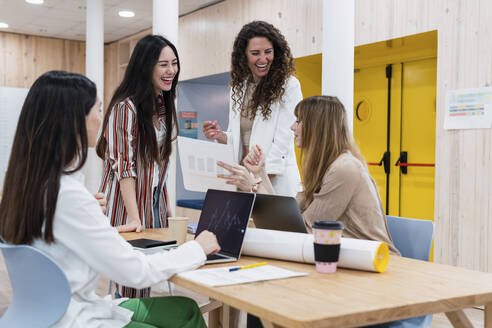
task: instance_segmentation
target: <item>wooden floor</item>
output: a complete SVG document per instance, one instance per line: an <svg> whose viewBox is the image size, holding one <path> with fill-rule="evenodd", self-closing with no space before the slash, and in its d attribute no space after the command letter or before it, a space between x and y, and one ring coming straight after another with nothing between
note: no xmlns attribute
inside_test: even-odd
<svg viewBox="0 0 492 328"><path fill-rule="evenodd" d="M0 252L0 316L5 312L11 300L12 295L7 272ZM208 302L208 298L185 289L178 286L173 286L174 295L186 296L194 299L200 305L204 304ZM483 310L472 308L474 309L466 309L465 312L475 328L479 328L483 327ZM431 328L448 328L452 326L444 314L434 314ZM167 282L152 288L152 296L165 296L169 295L168 291ZM105 278L101 278L97 291L100 296L105 296L108 292L109 281ZM246 317L244 313L241 313L239 324L239 328L246 328ZM207 315L204 316L207 322Z"/></svg>

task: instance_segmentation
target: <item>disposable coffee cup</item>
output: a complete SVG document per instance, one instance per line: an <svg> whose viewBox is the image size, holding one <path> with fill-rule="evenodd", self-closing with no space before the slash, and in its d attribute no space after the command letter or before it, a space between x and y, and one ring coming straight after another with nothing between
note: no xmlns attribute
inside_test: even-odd
<svg viewBox="0 0 492 328"><path fill-rule="evenodd" d="M314 254L317 272L324 273L332 273L336 272L340 251L341 235L342 237L343 225L337 221L316 221L312 227L314 238Z"/></svg>
<svg viewBox="0 0 492 328"><path fill-rule="evenodd" d="M171 239L176 240L178 245L179 245L183 244L186 240L187 234L187 228L188 222L191 220L187 217L168 217L168 221L171 238Z"/></svg>

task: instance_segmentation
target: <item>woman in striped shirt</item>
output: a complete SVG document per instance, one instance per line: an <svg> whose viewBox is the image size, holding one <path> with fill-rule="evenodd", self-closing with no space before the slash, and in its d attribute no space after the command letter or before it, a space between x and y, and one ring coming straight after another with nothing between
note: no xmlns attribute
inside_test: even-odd
<svg viewBox="0 0 492 328"><path fill-rule="evenodd" d="M166 181L168 160L171 152L171 144L177 123L175 101L180 65L177 51L174 45L162 36L148 34L137 43L132 54L122 81L114 93L103 121L102 133L97 143L97 153L105 162L100 188L107 198L107 214L112 225L122 232L134 231L139 232L144 228L158 228L167 226L168 207L167 202ZM140 290L119 286L118 291L122 297L150 297L150 288Z"/></svg>

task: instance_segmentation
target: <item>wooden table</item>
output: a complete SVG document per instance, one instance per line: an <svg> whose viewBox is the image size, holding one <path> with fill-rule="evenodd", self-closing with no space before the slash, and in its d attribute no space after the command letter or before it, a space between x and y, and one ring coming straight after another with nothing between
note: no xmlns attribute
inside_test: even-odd
<svg viewBox="0 0 492 328"><path fill-rule="evenodd" d="M485 304L484 328L492 328L492 274L474 271L451 266L391 256L389 266L386 272L381 274L352 270L339 269L335 274L318 274L313 265L267 259L270 264L296 271L308 272L308 276L221 287L211 287L199 284L175 275L170 281L176 284L219 301L226 305L251 313L261 318L265 327L352 327L396 320L428 314L444 312L455 327L472 327L462 309ZM122 234L126 239L147 238L167 240L169 236L165 229L148 230L140 234L130 233ZM262 261L265 259L250 257L243 257L233 265L243 265ZM207 268L231 265L225 264L207 265Z"/></svg>

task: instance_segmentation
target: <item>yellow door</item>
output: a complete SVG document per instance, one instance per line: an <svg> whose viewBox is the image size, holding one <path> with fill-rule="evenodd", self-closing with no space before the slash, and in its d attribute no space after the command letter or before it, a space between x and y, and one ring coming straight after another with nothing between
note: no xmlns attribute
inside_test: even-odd
<svg viewBox="0 0 492 328"><path fill-rule="evenodd" d="M394 165L402 152L407 152L409 164L433 164L435 159L435 112L437 32L433 31L416 35L355 47L354 98L354 107L353 130L355 140L369 165L370 173L377 183L383 204L389 215L426 219L433 219L434 207L434 168L430 166L407 166L407 175ZM297 76L300 80L303 93L305 97L321 93L321 54L296 58ZM389 163L389 175L386 174L383 166L373 165L379 162L388 149L390 154ZM388 85L387 69L390 63L392 70ZM388 122L388 101L390 109Z"/></svg>
<svg viewBox="0 0 492 328"><path fill-rule="evenodd" d="M400 169L400 204L399 215L403 217L429 219L434 219L434 172L435 152L436 98L436 58L427 59L403 63L403 75L401 126L401 151L406 152L409 165L423 165L421 166L408 166L406 175Z"/></svg>
<svg viewBox="0 0 492 328"><path fill-rule="evenodd" d="M358 69L354 74L354 137L369 165L369 169L378 186L383 205L389 215L426 219L433 219L434 205L434 170L435 144L435 105L436 83L436 58L392 64L391 84L389 87L385 72L386 65ZM390 165L388 178L382 166L375 166L387 149L388 131L389 135ZM408 165L422 165L420 166L404 166L396 167L395 163L402 152L406 152ZM390 92L390 121L388 130L388 92Z"/></svg>
<svg viewBox="0 0 492 328"><path fill-rule="evenodd" d="M383 204L383 208L386 208L386 174L383 166L376 165L382 158L387 148L387 125L388 81L386 77L386 64L374 67L364 68L355 71L354 76L354 111L353 128L354 138L362 153L368 163L369 171L378 186Z"/></svg>
<svg viewBox="0 0 492 328"><path fill-rule="evenodd" d="M321 54L312 55L298 58L295 59L296 72L296 76L300 83L302 91L303 98L307 98L312 96L321 95L321 82L322 78L321 74L322 58ZM301 165L301 152L299 148L295 147L295 150L298 167L302 178Z"/></svg>

